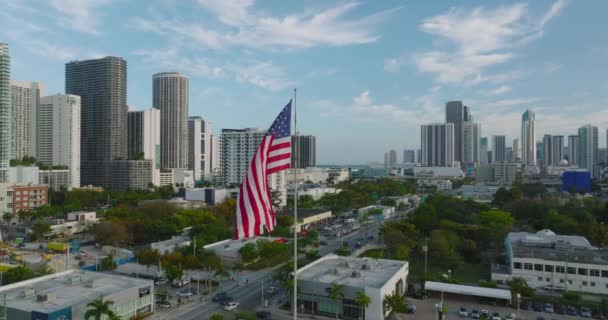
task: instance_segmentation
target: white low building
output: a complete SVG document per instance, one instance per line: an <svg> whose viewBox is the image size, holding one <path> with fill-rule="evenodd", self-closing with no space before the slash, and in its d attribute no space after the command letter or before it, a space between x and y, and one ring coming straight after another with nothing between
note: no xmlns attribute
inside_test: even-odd
<svg viewBox="0 0 608 320"><path fill-rule="evenodd" d="M393 294L403 295L407 288L407 279L409 271L409 264L405 261L351 257L341 257L333 254L329 254L297 270L298 288L298 308L304 313L330 317L335 317L337 311L341 319L353 319L384 320L391 312L382 306L386 296ZM370 298L370 303L364 312L359 305L355 303L358 292L362 292ZM336 301L328 297L333 284L337 284L342 286L341 292L342 298ZM364 313L364 318L360 317Z"/></svg>
<svg viewBox="0 0 608 320"><path fill-rule="evenodd" d="M608 249L594 248L585 237L577 236L558 235L546 229L536 233L516 232L510 232L505 240L507 266L494 266L492 272L492 280L505 283L516 277L524 279L530 287L537 288L550 287L563 290L597 294L608 294Z"/></svg>
<svg viewBox="0 0 608 320"><path fill-rule="evenodd" d="M163 186L167 185L178 186L189 188L193 188L195 184L194 181L194 173L192 170L182 169L169 169L168 171L164 171L160 172L160 185Z"/></svg>
<svg viewBox="0 0 608 320"><path fill-rule="evenodd" d="M163 241L152 243L151 246L152 250L156 250L161 254L165 254L174 252L177 249L189 246L191 243L190 237L186 236L173 236L171 239Z"/></svg>
<svg viewBox="0 0 608 320"><path fill-rule="evenodd" d="M298 197L305 196L312 196L313 200L317 201L327 194L336 194L342 191L339 189L331 187L326 187L319 185L300 185L298 189ZM295 193L295 189L293 185L287 188L288 197L293 198Z"/></svg>
<svg viewBox="0 0 608 320"><path fill-rule="evenodd" d="M312 182L313 183L326 183L329 181L336 183L348 180L350 176L349 170L346 168L327 168L313 167L309 167L304 169L297 169L293 168L285 171L285 178L287 184L291 184L295 182L297 176L297 182L300 183ZM295 171L296 175L293 175Z"/></svg>
<svg viewBox="0 0 608 320"><path fill-rule="evenodd" d="M382 220L389 219L393 217L395 213L395 207L391 206L375 205L369 205L371 206L364 207L357 209L357 212L360 216L375 211L379 213L371 216L369 217L378 220Z"/></svg>
<svg viewBox="0 0 608 320"><path fill-rule="evenodd" d="M445 178L462 178L465 176L463 171L461 170L459 166L454 166L452 167L412 167L413 172L415 177L424 177Z"/></svg>
<svg viewBox="0 0 608 320"><path fill-rule="evenodd" d="M259 241L267 241L271 242L276 241L284 241L280 238L272 237L254 237L250 238L247 238L236 240L229 239L206 245L204 247L205 250L213 251L217 256L221 258L224 264L230 265L240 260L240 254L239 250L247 244L255 244Z"/></svg>
<svg viewBox="0 0 608 320"><path fill-rule="evenodd" d="M417 179L417 186L420 187L427 187L425 188L433 187L440 191L452 190L452 184L451 180L447 179L424 178L419 178L421 179Z"/></svg>

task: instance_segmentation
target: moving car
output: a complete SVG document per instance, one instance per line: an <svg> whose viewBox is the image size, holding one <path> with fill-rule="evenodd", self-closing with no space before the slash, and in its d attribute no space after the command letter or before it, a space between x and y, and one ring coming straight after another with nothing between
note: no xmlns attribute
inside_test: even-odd
<svg viewBox="0 0 608 320"><path fill-rule="evenodd" d="M458 316L463 317L468 317L469 315L466 309L467 308L461 307L458 311Z"/></svg>
<svg viewBox="0 0 608 320"><path fill-rule="evenodd" d="M587 307L581 307L580 310L580 316L584 318L591 318L591 312L589 308Z"/></svg>
<svg viewBox="0 0 608 320"><path fill-rule="evenodd" d="M544 306L544 311L547 313L552 313L554 312L554 308L552 304L550 303L546 303Z"/></svg>
<svg viewBox="0 0 608 320"><path fill-rule="evenodd" d="M273 294L277 292L278 290L278 288L273 286L272 286L270 287L266 290L267 295L268 294Z"/></svg>
<svg viewBox="0 0 608 320"><path fill-rule="evenodd" d="M269 311L263 310L261 311L257 311L256 314L257 319L262 320L270 320L271 318L271 312Z"/></svg>
<svg viewBox="0 0 608 320"><path fill-rule="evenodd" d="M408 303L407 306L407 313L411 313L412 314L416 312L416 305L412 303Z"/></svg>
<svg viewBox="0 0 608 320"><path fill-rule="evenodd" d="M498 312L494 312L491 319L494 320L502 320L502 319L499 313Z"/></svg>
<svg viewBox="0 0 608 320"><path fill-rule="evenodd" d="M225 292L220 292L218 293L211 298L212 302L220 302L223 298L227 296L227 293Z"/></svg>
<svg viewBox="0 0 608 320"><path fill-rule="evenodd" d="M231 301L224 306L224 310L229 311L234 310L239 307L239 303L234 301Z"/></svg>
<svg viewBox="0 0 608 320"><path fill-rule="evenodd" d="M567 311L565 312L569 315L573 315L574 316L578 315L577 309L575 307L571 306L567 306Z"/></svg>

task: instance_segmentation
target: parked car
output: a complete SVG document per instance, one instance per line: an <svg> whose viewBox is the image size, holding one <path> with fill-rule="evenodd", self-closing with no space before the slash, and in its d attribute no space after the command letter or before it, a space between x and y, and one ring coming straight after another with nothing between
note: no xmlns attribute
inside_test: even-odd
<svg viewBox="0 0 608 320"><path fill-rule="evenodd" d="M256 314L257 319L262 320L270 320L271 318L271 312L269 311L263 310L261 311L257 311Z"/></svg>
<svg viewBox="0 0 608 320"><path fill-rule="evenodd" d="M414 314L416 311L416 305L412 303L408 303L407 306L407 313Z"/></svg>
<svg viewBox="0 0 608 320"><path fill-rule="evenodd" d="M320 241L319 244L322 245L327 245L327 242L325 241Z"/></svg>
<svg viewBox="0 0 608 320"><path fill-rule="evenodd" d="M168 281L169 280L162 278L164 279L160 279L155 282L155 284L156 286L160 286L165 285Z"/></svg>
<svg viewBox="0 0 608 320"><path fill-rule="evenodd" d="M480 310L474 309L473 308L470 314L471 318L474 319L480 319L481 315L479 311Z"/></svg>
<svg viewBox="0 0 608 320"><path fill-rule="evenodd" d="M591 318L591 312L589 308L587 307L581 307L580 310L580 316L584 318Z"/></svg>
<svg viewBox="0 0 608 320"><path fill-rule="evenodd" d="M220 292L218 293L211 298L212 302L218 302L223 299L223 298L227 296L227 293L225 292Z"/></svg>
<svg viewBox="0 0 608 320"><path fill-rule="evenodd" d="M502 320L502 319L499 313L498 312L494 312L491 319L494 320Z"/></svg>
<svg viewBox="0 0 608 320"><path fill-rule="evenodd" d="M485 317L489 317L490 314L488 310L484 309L482 310L481 311L481 316Z"/></svg>
<svg viewBox="0 0 608 320"><path fill-rule="evenodd" d="M167 309L171 308L171 304L168 302L164 301L162 302L160 301L156 303L158 309L159 308L163 309Z"/></svg>
<svg viewBox="0 0 608 320"><path fill-rule="evenodd" d="M576 308L572 306L567 306L567 312L565 312L569 315L573 315L574 316L578 315L578 312Z"/></svg>
<svg viewBox="0 0 608 320"><path fill-rule="evenodd" d="M458 316L463 317L468 317L468 313L466 309L467 308L461 307L458 311Z"/></svg>
<svg viewBox="0 0 608 320"><path fill-rule="evenodd" d="M607 319L606 318L599 310L593 310L592 313L593 318L603 320Z"/></svg>
<svg viewBox="0 0 608 320"><path fill-rule="evenodd" d="M566 313L566 307L563 305L558 304L556 305L555 306L555 313L562 315Z"/></svg>
<svg viewBox="0 0 608 320"><path fill-rule="evenodd" d="M538 302L534 302L532 305L532 310L538 312L542 312L544 309L544 305L542 303Z"/></svg>
<svg viewBox="0 0 608 320"><path fill-rule="evenodd" d="M267 295L268 294L273 294L277 292L278 290L278 288L273 286L272 286L270 287L266 290Z"/></svg>
<svg viewBox="0 0 608 320"><path fill-rule="evenodd" d="M234 301L231 301L224 306L224 310L229 311L234 310L239 307L239 303Z"/></svg>
<svg viewBox="0 0 608 320"><path fill-rule="evenodd" d="M544 311L547 313L554 313L554 308L552 304L550 303L546 303L544 306Z"/></svg>
<svg viewBox="0 0 608 320"><path fill-rule="evenodd" d="M513 313L509 313L505 315L505 320L514 320L516 319L516 315Z"/></svg>
<svg viewBox="0 0 608 320"><path fill-rule="evenodd" d="M524 301L520 304L520 308L523 310L530 310L532 306L531 305L530 301L526 301L528 300Z"/></svg>

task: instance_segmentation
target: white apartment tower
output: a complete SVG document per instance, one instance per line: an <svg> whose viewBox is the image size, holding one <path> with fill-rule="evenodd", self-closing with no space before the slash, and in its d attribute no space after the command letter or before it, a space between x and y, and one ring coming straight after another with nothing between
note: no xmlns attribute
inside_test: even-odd
<svg viewBox="0 0 608 320"><path fill-rule="evenodd" d="M66 166L69 171L69 188L76 188L80 187L80 182L81 166L80 162L81 156L81 97L69 94L58 94L56 95L41 97L37 112L37 144L37 148L36 152L38 161L50 166Z"/></svg>
<svg viewBox="0 0 608 320"><path fill-rule="evenodd" d="M188 169L193 171L195 181L200 180L201 178L203 158L202 145L203 140L202 131L202 118L198 116L193 116L188 118Z"/></svg>
<svg viewBox="0 0 608 320"><path fill-rule="evenodd" d="M462 158L464 163L480 163L481 155L481 126L479 123L465 122L463 124L463 143Z"/></svg>
<svg viewBox="0 0 608 320"><path fill-rule="evenodd" d="M8 181L8 171L10 166L11 152L11 123L12 119L11 102L10 73L10 61L9 48L7 44L0 42L0 183Z"/></svg>
<svg viewBox="0 0 608 320"><path fill-rule="evenodd" d="M11 99L12 117L11 122L12 126L11 147L11 157L14 159L20 159L25 156L36 157L36 149L37 129L36 122L37 109L40 102L40 97L44 95L45 88L44 84L36 82L21 81L11 80Z"/></svg>
<svg viewBox="0 0 608 320"><path fill-rule="evenodd" d="M579 139L578 146L578 164L580 168L586 168L591 174L593 178L599 178L598 153L598 128L591 125L586 125L578 129L578 135Z"/></svg>
<svg viewBox="0 0 608 320"><path fill-rule="evenodd" d="M164 72L153 75L153 107L160 110L161 114L161 169L183 168L187 168L188 162L188 119L189 97L189 77L176 72Z"/></svg>
<svg viewBox="0 0 608 320"><path fill-rule="evenodd" d="M432 123L432 124L421 125L421 138L422 166L452 166L454 161L454 123Z"/></svg>
<svg viewBox="0 0 608 320"><path fill-rule="evenodd" d="M535 113L531 110L526 110L522 116L521 135L521 153L522 165L533 166L537 165L536 160L536 148L535 125Z"/></svg>
<svg viewBox="0 0 608 320"><path fill-rule="evenodd" d="M212 153L212 149L213 145L212 140L213 135L212 132L212 123L204 119L201 119L201 149L202 153L201 164L201 171L204 176L210 175L213 171L212 160L213 158Z"/></svg>
<svg viewBox="0 0 608 320"><path fill-rule="evenodd" d="M140 160L144 159L152 161L152 183L156 186L160 186L161 150L161 111L153 108L136 111L129 111L127 116L128 130L128 158L134 160Z"/></svg>

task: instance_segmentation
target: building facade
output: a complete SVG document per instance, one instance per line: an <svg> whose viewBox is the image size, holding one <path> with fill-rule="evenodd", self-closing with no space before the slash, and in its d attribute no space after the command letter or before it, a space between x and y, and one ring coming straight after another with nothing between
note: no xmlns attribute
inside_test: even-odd
<svg viewBox="0 0 608 320"><path fill-rule="evenodd" d="M66 64L65 73L65 78L66 93L81 96L81 184L107 187L109 178L114 178L107 176L112 160L127 159L127 105L126 101L127 93L127 61L119 57L104 57L104 58L80 61L73 61Z"/></svg>
<svg viewBox="0 0 608 320"><path fill-rule="evenodd" d="M526 166L537 166L536 155L536 147L535 124L535 116L534 112L530 110L526 110L522 116L521 135L521 156L522 164Z"/></svg>
<svg viewBox="0 0 608 320"><path fill-rule="evenodd" d="M161 169L184 168L188 168L188 123L189 101L189 78L177 72L164 72L153 75L153 107L160 110L161 126Z"/></svg>
<svg viewBox="0 0 608 320"><path fill-rule="evenodd" d="M204 138L202 132L202 122L203 122L202 118L197 116L188 117L188 169L193 171L195 180L201 180L202 176L202 165L204 161L203 156L203 147L202 143Z"/></svg>
<svg viewBox="0 0 608 320"><path fill-rule="evenodd" d="M574 165L578 165L578 145L579 139L578 135L569 135L568 138L568 154L567 152L569 164Z"/></svg>
<svg viewBox="0 0 608 320"><path fill-rule="evenodd" d="M579 139L578 146L578 164L580 168L586 168L591 174L593 179L599 177L598 154L598 128L591 125L586 125L578 129L578 135Z"/></svg>
<svg viewBox="0 0 608 320"><path fill-rule="evenodd" d="M316 167L316 137L312 135L293 135L292 138L292 162L291 166L294 168L301 168ZM297 147L297 153L295 152Z"/></svg>
<svg viewBox="0 0 608 320"><path fill-rule="evenodd" d="M80 187L71 185L72 177L71 170L67 169L53 169L51 170L39 170L39 183L42 184L48 185L51 190L55 191L59 191L63 189L69 190Z"/></svg>
<svg viewBox="0 0 608 320"><path fill-rule="evenodd" d="M493 182L503 185L511 185L516 179L516 171L517 169L515 164L506 162L507 161L495 162L491 163L493 175Z"/></svg>
<svg viewBox="0 0 608 320"><path fill-rule="evenodd" d="M128 111L128 155L129 159L138 160L146 159L152 161L152 183L156 186L160 185L160 110L153 108L143 110L135 111Z"/></svg>
<svg viewBox="0 0 608 320"><path fill-rule="evenodd" d="M243 178L246 173L251 159L259 147L262 140L267 130L250 128L244 129L222 129L221 136L220 160L223 183L227 185L235 185L240 184Z"/></svg>
<svg viewBox="0 0 608 320"><path fill-rule="evenodd" d="M48 166L63 166L68 168L69 172L69 181L67 185L68 189L80 187L81 169L80 161L81 157L81 100L79 96L66 94L66 95L59 94L50 96L42 97L38 108L37 125L37 160Z"/></svg>
<svg viewBox="0 0 608 320"><path fill-rule="evenodd" d="M489 159L488 154L489 151L488 146L488 138L483 136L480 140L480 159L479 163L482 164L487 164L491 162L491 159Z"/></svg>
<svg viewBox="0 0 608 320"><path fill-rule="evenodd" d="M452 166L454 161L454 123L448 123L442 124L440 123L421 125L422 166Z"/></svg>
<svg viewBox="0 0 608 320"><path fill-rule="evenodd" d="M111 161L108 167L109 172L106 173L108 177L107 183L107 187L112 190L122 191L131 190L146 190L150 188L153 183L152 168L152 160L114 160L116 161Z"/></svg>
<svg viewBox="0 0 608 320"><path fill-rule="evenodd" d="M8 170L10 166L11 154L11 136L12 132L11 128L12 114L11 106L10 67L10 57L8 44L0 42L0 182L6 182L8 178Z"/></svg>
<svg viewBox="0 0 608 320"><path fill-rule="evenodd" d="M453 124L453 145L454 161L458 161L463 162L464 160L463 154L464 146L463 138L464 134L464 124L473 120L469 112L469 107L464 105L462 101L450 101L446 103L445 113L446 115L446 121L444 122Z"/></svg>
<svg viewBox="0 0 608 320"><path fill-rule="evenodd" d="M463 141L462 160L464 164L471 163L480 163L481 153L481 148L480 144L481 140L481 126L479 123L465 122L463 125Z"/></svg>
<svg viewBox="0 0 608 320"><path fill-rule="evenodd" d="M514 139L512 144L512 148L513 156L514 161L518 161L521 160L521 151L520 146L519 139Z"/></svg>
<svg viewBox="0 0 608 320"><path fill-rule="evenodd" d="M14 215L21 211L28 211L39 207L48 204L48 185L15 185L12 187L13 197L12 203L13 210L12 212Z"/></svg>
<svg viewBox="0 0 608 320"><path fill-rule="evenodd" d="M396 150L392 149L385 153L384 162L384 164L385 168L390 169L395 168L397 163L397 154Z"/></svg>
<svg viewBox="0 0 608 320"><path fill-rule="evenodd" d="M405 149L403 152L403 163L416 163L416 157L415 150L411 149Z"/></svg>
<svg viewBox="0 0 608 320"><path fill-rule="evenodd" d="M493 157L492 162L501 162L506 161L506 137L502 135L496 135L492 136L493 147L492 152Z"/></svg>
<svg viewBox="0 0 608 320"><path fill-rule="evenodd" d="M212 139L213 134L212 131L212 124L209 120L202 119L201 122L201 158L201 171L204 177L212 173Z"/></svg>
<svg viewBox="0 0 608 320"><path fill-rule="evenodd" d="M45 87L42 83L35 82L21 81L11 80L11 97L12 119L11 124L12 128L11 143L11 157L14 159L21 159L26 156L32 157L36 157L37 119L37 111L40 101L40 97L44 95Z"/></svg>

